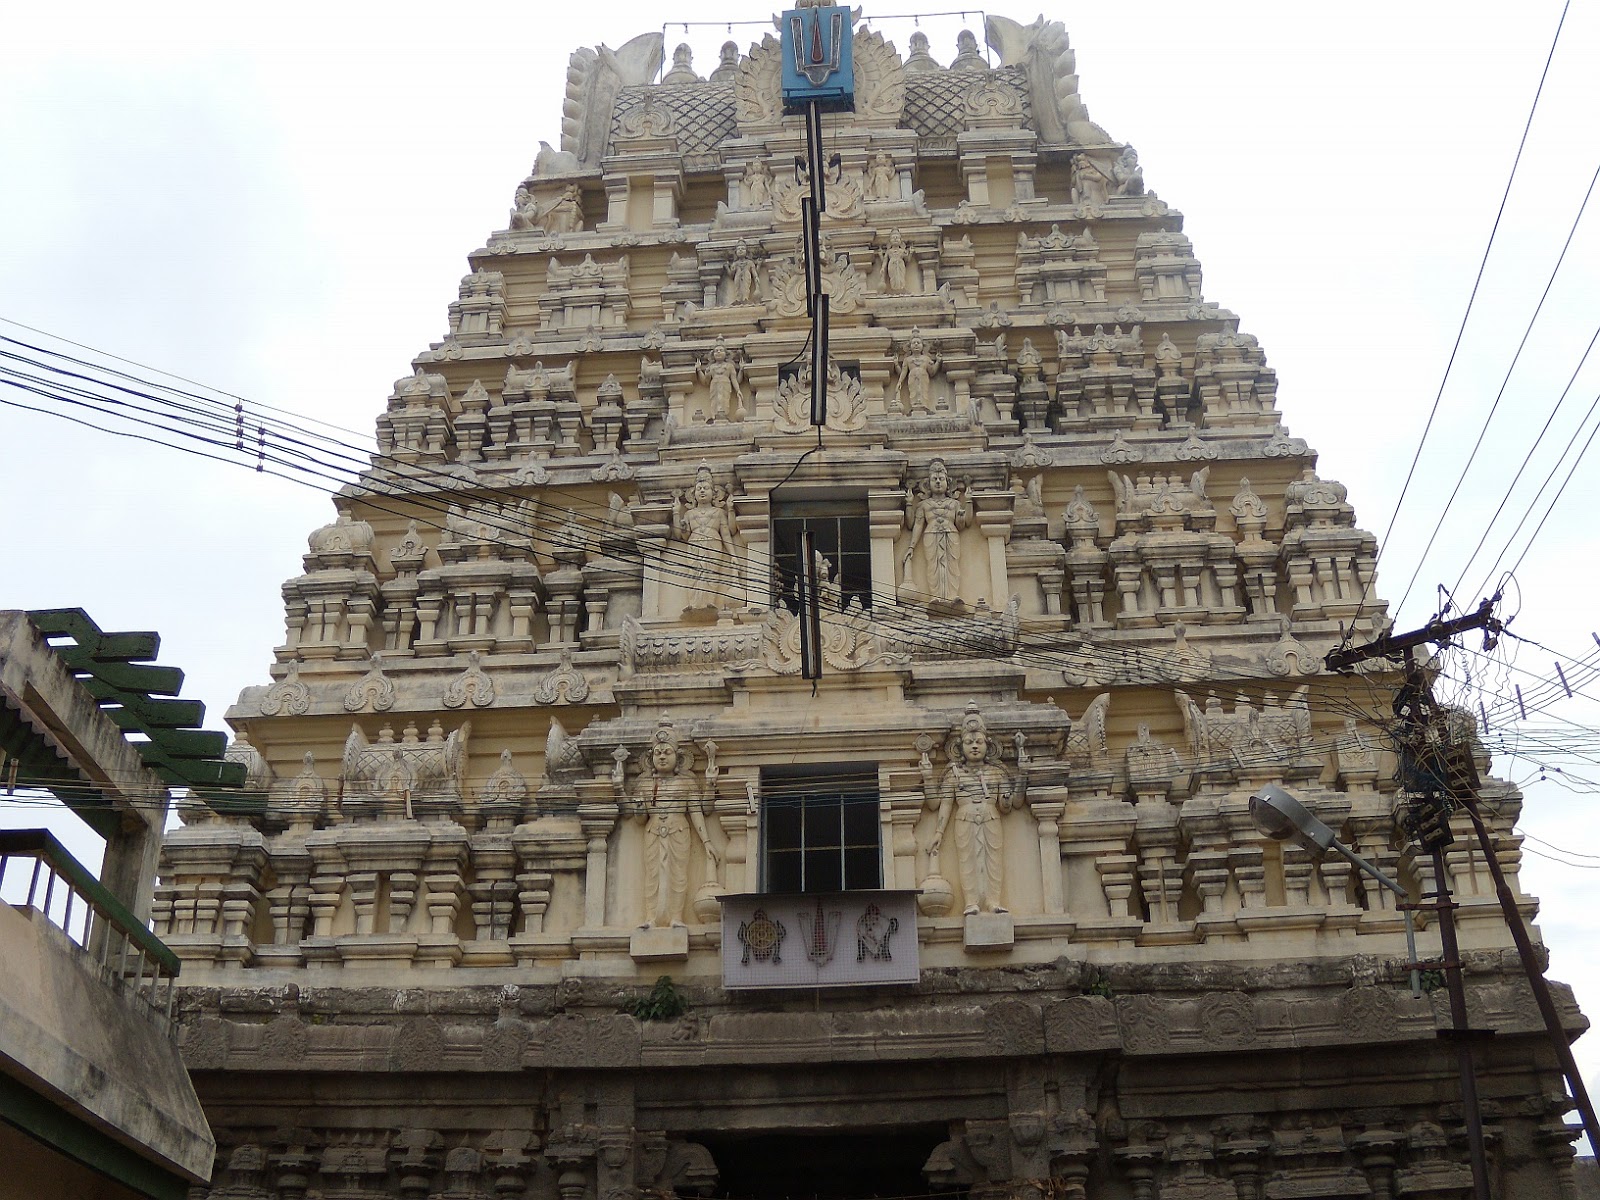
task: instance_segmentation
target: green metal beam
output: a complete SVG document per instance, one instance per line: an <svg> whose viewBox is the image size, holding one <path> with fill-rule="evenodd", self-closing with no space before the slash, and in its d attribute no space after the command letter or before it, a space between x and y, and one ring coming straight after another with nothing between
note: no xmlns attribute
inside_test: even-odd
<svg viewBox="0 0 1600 1200"><path fill-rule="evenodd" d="M109 687L130 692L148 695L176 696L181 690L185 673L177 668L125 663L117 660L105 660L82 648L63 648L56 648L57 655L65 665L76 672L85 672Z"/></svg>
<svg viewBox="0 0 1600 1200"><path fill-rule="evenodd" d="M75 644L54 647L56 653L122 731L143 734L149 741L133 742L145 764L168 783L193 787L236 788L245 783L245 766L224 761L226 734L201 729L205 708L199 701L171 699L180 692L184 677L182 670L149 664L161 645L159 636L152 632L106 633L80 608L30 611L29 618L48 637L71 638ZM265 799L248 807L247 811L260 811Z"/></svg>
<svg viewBox="0 0 1600 1200"><path fill-rule="evenodd" d="M70 636L79 645L107 661L150 661L158 656L161 636L155 632L104 633L83 609L47 609L29 611L29 620L47 636Z"/></svg>

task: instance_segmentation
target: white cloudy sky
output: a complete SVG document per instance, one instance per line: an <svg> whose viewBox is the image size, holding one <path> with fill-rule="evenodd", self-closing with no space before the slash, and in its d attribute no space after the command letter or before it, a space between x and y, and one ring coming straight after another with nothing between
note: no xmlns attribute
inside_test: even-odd
<svg viewBox="0 0 1600 1200"><path fill-rule="evenodd" d="M254 14L219 4L29 6L8 15L8 57L0 82L0 315L259 401L367 431L393 381L442 330L467 254L499 226L542 138L555 142L567 52L658 28L663 6L618 1L595 8L480 2L447 17L438 5L280 3ZM1206 296L1238 312L1280 374L1280 402L1292 431L1322 452L1321 473L1345 482L1365 526L1383 535L1439 384L1561 8L1551 0L1518 5L1359 2L1324 8L1279 3L1062 7L1092 116L1140 150L1150 186L1183 213L1206 269ZM0 505L13 516L1 537L0 607L84 606L107 628L161 630L164 660L185 667L215 726L241 686L261 681L282 628L278 584L297 571L306 533L330 517L327 499L289 484L0 407ZM1569 15L1465 341L1381 563L1381 593L1397 601L1430 535L1439 535L1399 620L1404 628L1427 619L1438 582L1452 585L1600 319L1600 215L1584 220L1458 498L1444 510L1600 157L1592 126L1600 105L1600 10L1580 3ZM1600 1012L1597 858L1567 867L1533 853L1600 856L1589 791L1536 782L1529 791L1524 885L1540 897L1555 968ZM1519 571L1511 596L1516 630L1573 659L1595 650L1597 451L1584 461ZM1588 364L1528 474L1541 481L1600 389L1600 365ZM1470 604L1533 488L1524 486L1461 588ZM1533 734L1596 723L1597 705L1564 700L1529 726ZM762 21L766 7L702 0L675 13L705 21ZM667 26L667 48L688 39L707 70L727 28ZM936 56L949 60L960 18L925 19ZM1600 780L1600 766L1524 745L1549 766ZM1518 667L1548 675L1553 655L1523 646ZM33 824L38 813L0 804L0 823ZM903 49L912 23L885 19L877 25ZM1539 771L1525 758L1496 764L1519 781ZM741 46L763 31L736 25Z"/></svg>

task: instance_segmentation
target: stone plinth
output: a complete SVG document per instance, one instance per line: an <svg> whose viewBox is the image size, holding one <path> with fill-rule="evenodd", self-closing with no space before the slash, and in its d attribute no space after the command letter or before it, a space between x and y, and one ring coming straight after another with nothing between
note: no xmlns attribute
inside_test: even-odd
<svg viewBox="0 0 1600 1200"><path fill-rule="evenodd" d="M629 952L635 962L649 962L686 961L689 955L688 929L682 926L652 927L637 929L630 937Z"/></svg>
<svg viewBox="0 0 1600 1200"><path fill-rule="evenodd" d="M1004 913L970 913L965 916L963 935L964 946L970 951L987 951L991 952L1009 950L1015 942L1015 929L1012 915Z"/></svg>

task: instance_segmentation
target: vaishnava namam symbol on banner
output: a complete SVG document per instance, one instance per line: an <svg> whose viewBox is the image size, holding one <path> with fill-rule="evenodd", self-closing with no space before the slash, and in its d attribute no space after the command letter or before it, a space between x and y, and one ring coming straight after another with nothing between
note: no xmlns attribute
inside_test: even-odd
<svg viewBox="0 0 1600 1200"><path fill-rule="evenodd" d="M780 20L782 51L782 93L785 113L802 112L808 104L815 104L822 110L848 111L854 108L854 83L851 15L848 8L841 6L817 6L785 10Z"/></svg>

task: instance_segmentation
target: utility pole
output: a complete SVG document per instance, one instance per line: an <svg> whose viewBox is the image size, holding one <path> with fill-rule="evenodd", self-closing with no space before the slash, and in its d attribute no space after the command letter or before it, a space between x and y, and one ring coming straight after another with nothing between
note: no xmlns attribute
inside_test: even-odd
<svg viewBox="0 0 1600 1200"><path fill-rule="evenodd" d="M1493 612L1499 596L1484 600L1474 612L1449 620L1435 619L1420 629L1402 635L1387 634L1364 646L1337 649L1325 657L1330 671L1346 671L1377 657L1402 662L1403 680L1393 702L1400 783L1411 798L1401 823L1410 837L1431 855L1435 885L1432 902L1422 906L1437 909L1453 1027L1440 1035L1455 1042L1472 1164L1476 1200L1489 1200L1488 1170L1471 1042L1492 1036L1492 1032L1469 1029L1461 960L1443 849L1454 841L1449 817L1458 806L1470 819L1520 959L1540 1009L1548 1035L1592 1145L1600 1146L1600 1128L1525 926L1503 872L1478 804L1479 782L1471 740L1459 741L1449 727L1449 713L1434 699L1430 682L1415 658L1417 648L1428 644L1445 645L1458 634L1481 628L1489 646L1504 628Z"/></svg>
<svg viewBox="0 0 1600 1200"><path fill-rule="evenodd" d="M853 33L851 12L846 6L814 4L785 11L780 19L782 110L788 115L805 115L806 157L795 161L796 183L804 182L808 191L801 200L802 234L807 311L813 325L809 336L811 387L810 424L818 429L818 449L826 420L829 355L829 298L824 289L820 225L826 206L826 169L841 170L840 154L825 159L822 130L823 111L854 111ZM813 535L808 529L800 538L795 566L802 678L815 682L821 677L820 579Z"/></svg>

